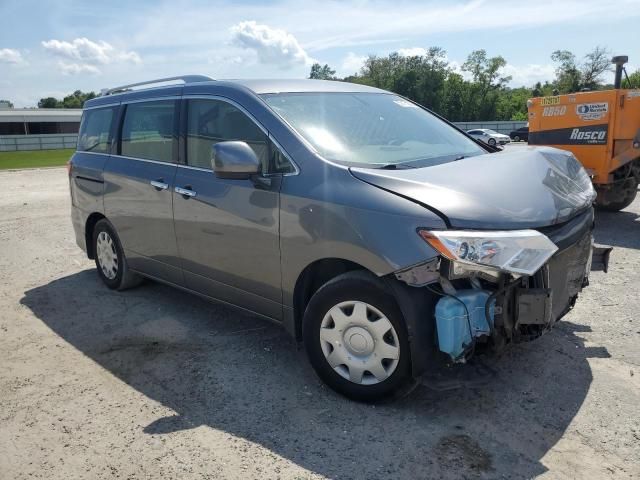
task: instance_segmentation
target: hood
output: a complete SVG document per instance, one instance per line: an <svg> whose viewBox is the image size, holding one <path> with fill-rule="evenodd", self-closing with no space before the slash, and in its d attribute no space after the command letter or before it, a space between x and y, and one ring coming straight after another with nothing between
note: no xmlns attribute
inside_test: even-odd
<svg viewBox="0 0 640 480"><path fill-rule="evenodd" d="M438 213L454 228L501 229L538 228L565 222L592 204L595 199L595 192L586 171L571 153L551 147L527 147L473 157L429 167L411 169L391 170L351 168L351 172L356 178L420 204Z"/></svg>

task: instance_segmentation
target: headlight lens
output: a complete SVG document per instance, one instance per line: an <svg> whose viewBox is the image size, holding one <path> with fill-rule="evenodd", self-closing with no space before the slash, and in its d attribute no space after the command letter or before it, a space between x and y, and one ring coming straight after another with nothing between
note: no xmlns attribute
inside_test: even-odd
<svg viewBox="0 0 640 480"><path fill-rule="evenodd" d="M435 231L419 229L418 234L442 255L451 260L467 264L479 265L521 275L532 275L559 249L547 236L534 230L502 231Z"/></svg>

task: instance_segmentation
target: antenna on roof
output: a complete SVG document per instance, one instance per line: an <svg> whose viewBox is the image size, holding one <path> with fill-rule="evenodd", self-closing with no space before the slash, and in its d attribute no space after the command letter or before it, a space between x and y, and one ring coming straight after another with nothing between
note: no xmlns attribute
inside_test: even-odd
<svg viewBox="0 0 640 480"><path fill-rule="evenodd" d="M101 89L100 96L106 96L124 92L136 87L170 82L177 81L181 81L185 84L212 81L215 79L202 75L185 75L183 76L179 76L157 79L149 81L135 83L111 88Z"/></svg>

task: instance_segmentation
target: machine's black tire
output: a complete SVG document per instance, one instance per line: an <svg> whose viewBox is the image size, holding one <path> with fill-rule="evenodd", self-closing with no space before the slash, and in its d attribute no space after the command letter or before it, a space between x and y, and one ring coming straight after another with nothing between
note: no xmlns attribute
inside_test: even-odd
<svg viewBox="0 0 640 480"><path fill-rule="evenodd" d="M517 135L516 134L513 138L514 143L515 142L519 142L520 141L520 137Z"/></svg>
<svg viewBox="0 0 640 480"><path fill-rule="evenodd" d="M615 202L608 202L605 204L600 204L596 199L596 206L599 210L613 212L617 212L631 205L635 199L637 195L638 185L638 181L634 181L632 187L628 189L628 193L622 200Z"/></svg>
<svg viewBox="0 0 640 480"><path fill-rule="evenodd" d="M318 375L330 388L343 395L354 400L366 402L373 402L401 396L410 392L416 383L411 374L411 366L410 349L406 325L402 314L394 298L376 277L365 271L351 271L343 274L331 280L321 287L312 297L306 309L303 320L303 338L309 361ZM338 374L330 365L322 349L320 338L320 331L324 317L330 309L342 302L349 301L365 302L383 313L393 326L399 341L399 358L395 369L388 378L376 384L368 385L354 383Z"/></svg>
<svg viewBox="0 0 640 480"><path fill-rule="evenodd" d="M496 140L494 138L490 138L487 143L491 146L496 146Z"/></svg>
<svg viewBox="0 0 640 480"><path fill-rule="evenodd" d="M129 269L127 263L125 255L119 238L112 224L107 219L102 219L97 222L94 228L92 237L95 262L98 274L108 288L116 290L123 290L137 286L142 282L143 278ZM105 273L101 264L98 253L98 238L103 232L110 238L113 252L117 258L117 264L114 278L109 278Z"/></svg>

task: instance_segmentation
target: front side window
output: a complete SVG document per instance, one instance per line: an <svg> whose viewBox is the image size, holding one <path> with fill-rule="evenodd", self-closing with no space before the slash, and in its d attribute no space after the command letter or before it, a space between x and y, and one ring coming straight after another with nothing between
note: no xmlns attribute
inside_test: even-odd
<svg viewBox="0 0 640 480"><path fill-rule="evenodd" d="M100 153L107 153L108 147L109 136L114 113L114 108L105 108L86 110L83 114L78 137L78 142L77 151L86 151Z"/></svg>
<svg viewBox="0 0 640 480"><path fill-rule="evenodd" d="M262 173L286 173L293 170L292 165L269 139L267 134L250 118L238 108L227 102L220 100L195 99L189 101L187 119L187 163L192 166L211 169L212 146L217 143L225 141L244 141L252 148L262 165Z"/></svg>
<svg viewBox="0 0 640 480"><path fill-rule="evenodd" d="M175 138L174 133L175 109L175 102L171 100L160 100L147 102L133 103L126 106L121 136L121 155L137 158L148 159L164 162L172 162Z"/></svg>
<svg viewBox="0 0 640 480"><path fill-rule="evenodd" d="M487 153L465 135L420 107L396 95L383 93L306 92L295 93L264 94L263 98L275 112L285 120L325 158L349 165L379 167L391 165L407 168L429 166L466 157Z"/></svg>

